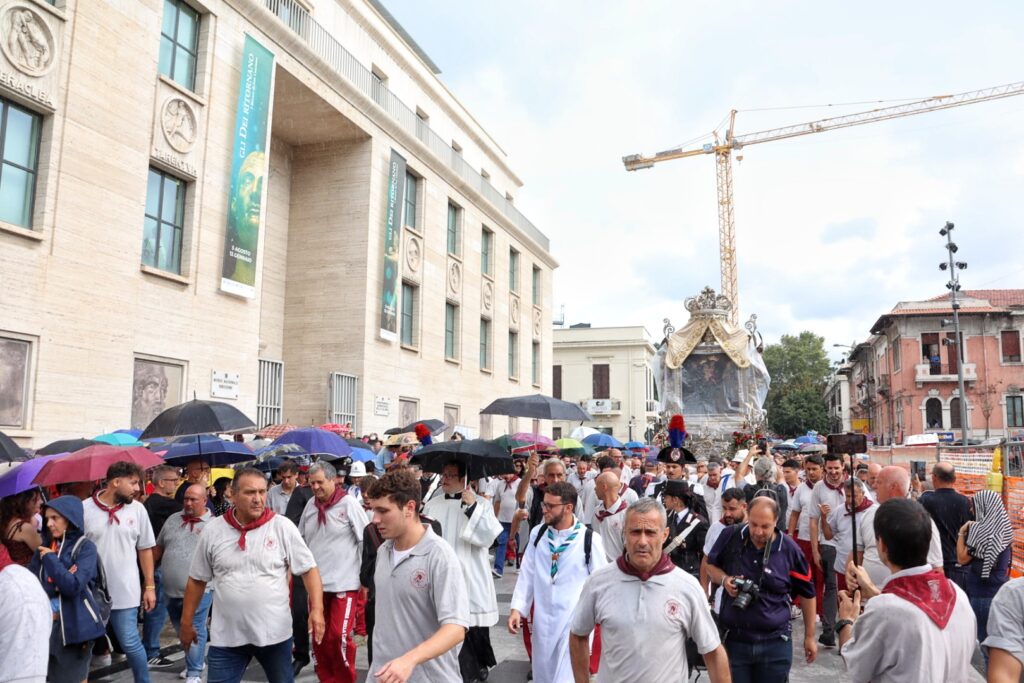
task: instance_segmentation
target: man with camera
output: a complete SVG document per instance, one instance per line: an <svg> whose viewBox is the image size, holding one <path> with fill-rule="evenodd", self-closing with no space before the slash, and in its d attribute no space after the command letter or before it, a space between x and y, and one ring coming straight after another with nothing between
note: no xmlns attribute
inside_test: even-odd
<svg viewBox="0 0 1024 683"><path fill-rule="evenodd" d="M804 647L808 664L816 659L814 588L806 559L795 542L776 528L780 509L772 498L758 496L749 504L747 524L728 527L723 530L707 559L707 569L711 580L725 588L719 615L733 680L738 683L785 683L792 665L793 651L791 640L790 607L793 595L799 596L805 627Z"/></svg>

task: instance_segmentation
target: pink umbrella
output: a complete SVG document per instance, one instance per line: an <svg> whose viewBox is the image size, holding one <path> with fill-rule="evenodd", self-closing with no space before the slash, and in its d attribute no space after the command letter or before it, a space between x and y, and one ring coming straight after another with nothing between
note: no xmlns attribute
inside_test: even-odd
<svg viewBox="0 0 1024 683"><path fill-rule="evenodd" d="M131 461L145 470L165 463L164 459L142 447L120 447L103 444L97 444L46 463L33 480L34 485L52 485L71 482L98 481L105 478L107 470L114 462Z"/></svg>
<svg viewBox="0 0 1024 683"><path fill-rule="evenodd" d="M548 447L555 446L555 442L551 439L541 434L520 432L513 434L509 437L511 440L528 443L539 446Z"/></svg>

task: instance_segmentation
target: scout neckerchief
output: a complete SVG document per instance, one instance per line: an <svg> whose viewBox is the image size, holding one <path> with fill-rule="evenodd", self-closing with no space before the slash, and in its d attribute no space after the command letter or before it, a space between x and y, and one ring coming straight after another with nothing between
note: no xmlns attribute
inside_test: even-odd
<svg viewBox="0 0 1024 683"><path fill-rule="evenodd" d="M547 539L552 561L550 573L553 583L558 571L558 562L560 555L566 551L575 539L582 527L581 523L577 520L569 535L562 544L556 547L554 531L550 526L547 531Z"/></svg>

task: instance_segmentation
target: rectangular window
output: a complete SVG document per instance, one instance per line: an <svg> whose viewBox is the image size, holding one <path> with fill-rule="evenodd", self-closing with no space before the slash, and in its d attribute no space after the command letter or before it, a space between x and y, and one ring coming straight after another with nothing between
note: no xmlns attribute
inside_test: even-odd
<svg viewBox="0 0 1024 683"><path fill-rule="evenodd" d="M9 337L0 337L0 375L3 379L3 392L0 396L0 427L22 429L28 427L29 381L31 376L32 346L28 340Z"/></svg>
<svg viewBox="0 0 1024 683"><path fill-rule="evenodd" d="M399 397L399 418L398 422L403 425L412 423L419 419L419 399L411 398Z"/></svg>
<svg viewBox="0 0 1024 683"><path fill-rule="evenodd" d="M257 426L262 427L283 422L283 362L270 360L258 359L257 413Z"/></svg>
<svg viewBox="0 0 1024 683"><path fill-rule="evenodd" d="M181 255L184 224L185 181L150 167L148 179L142 252L142 264L177 274L181 273Z"/></svg>
<svg viewBox="0 0 1024 683"><path fill-rule="evenodd" d="M0 168L0 220L28 229L32 228L41 124L41 117L6 100L0 99L0 150L3 159Z"/></svg>
<svg viewBox="0 0 1024 683"><path fill-rule="evenodd" d="M562 365L554 365L552 368L552 396L558 399L562 399Z"/></svg>
<svg viewBox="0 0 1024 683"><path fill-rule="evenodd" d="M486 275L492 275L492 257L494 233L484 227L481 234L481 272Z"/></svg>
<svg viewBox="0 0 1024 683"><path fill-rule="evenodd" d="M510 379L518 379L519 373L519 362L518 357L519 353L518 346L518 333L511 331L508 334L508 374Z"/></svg>
<svg viewBox="0 0 1024 683"><path fill-rule="evenodd" d="M417 347L418 325L418 287L403 281L401 291L400 339L402 346Z"/></svg>
<svg viewBox="0 0 1024 683"><path fill-rule="evenodd" d="M1016 330L1001 331L1002 362L1021 362L1021 347L1020 332Z"/></svg>
<svg viewBox="0 0 1024 683"><path fill-rule="evenodd" d="M531 352L531 371L532 384L539 386L541 382L540 371L540 344L537 342L533 342Z"/></svg>
<svg viewBox="0 0 1024 683"><path fill-rule="evenodd" d="M458 360L458 305L446 301L445 308L445 358L449 360Z"/></svg>
<svg viewBox="0 0 1024 683"><path fill-rule="evenodd" d="M480 323L480 338L479 361L481 370L491 370L491 321L485 318L481 318Z"/></svg>
<svg viewBox="0 0 1024 683"><path fill-rule="evenodd" d="M164 10L161 36L159 62L159 72L190 90L194 90L198 49L200 14L182 0L164 0Z"/></svg>
<svg viewBox="0 0 1024 683"><path fill-rule="evenodd" d="M901 338L897 337L893 342L892 347L892 357L894 370L899 371L901 368Z"/></svg>
<svg viewBox="0 0 1024 683"><path fill-rule="evenodd" d="M1006 396L1007 416L1006 427L1024 427L1024 397L1020 396Z"/></svg>
<svg viewBox="0 0 1024 683"><path fill-rule="evenodd" d="M532 303L539 306L541 303L541 270L535 266L532 269Z"/></svg>
<svg viewBox="0 0 1024 683"><path fill-rule="evenodd" d="M510 248L509 255L509 288L511 292L519 292L519 252L512 248Z"/></svg>
<svg viewBox="0 0 1024 683"><path fill-rule="evenodd" d="M609 365L605 364L594 364L592 367L592 398L597 399L606 399L610 398L609 378L610 378Z"/></svg>
<svg viewBox="0 0 1024 683"><path fill-rule="evenodd" d="M460 253L460 245L461 239L460 230L461 216L462 210L456 205L449 201L447 215L447 253L458 256Z"/></svg>
<svg viewBox="0 0 1024 683"><path fill-rule="evenodd" d="M417 230L418 183L419 178L411 173L407 172L406 176L404 194L404 225L414 230Z"/></svg>

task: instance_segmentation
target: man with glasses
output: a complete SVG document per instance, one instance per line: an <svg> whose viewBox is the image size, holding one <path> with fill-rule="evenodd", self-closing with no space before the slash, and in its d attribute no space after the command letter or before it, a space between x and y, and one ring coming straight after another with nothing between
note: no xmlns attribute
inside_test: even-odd
<svg viewBox="0 0 1024 683"><path fill-rule="evenodd" d="M210 487L211 465L200 459L196 459L188 462L185 466L185 481L180 484L174 497L180 508L183 503L185 492L190 485L200 485L207 489ZM215 512L208 498L207 505L211 512Z"/></svg>
<svg viewBox="0 0 1024 683"><path fill-rule="evenodd" d="M153 493L145 500L144 505L149 517L154 536L158 536L168 518L183 508L175 499L175 494L180 478L179 469L169 465L161 465L152 471L150 478L154 488ZM156 604L152 610L143 614L143 644L145 648L149 665L155 668L162 668L170 666L175 662L160 655L160 633L167 619L168 614L161 571L158 567L154 572L156 591Z"/></svg>
<svg viewBox="0 0 1024 683"><path fill-rule="evenodd" d="M569 650L569 634L572 618L585 582L592 572L608 563L601 537L585 526L575 515L577 496L575 488L564 480L564 466L556 459L563 480L546 485L540 504L543 511L543 523L531 532L511 602L508 628L511 634L518 633L525 614L530 614L532 635L531 639L532 679L549 683L572 683L574 679Z"/></svg>

